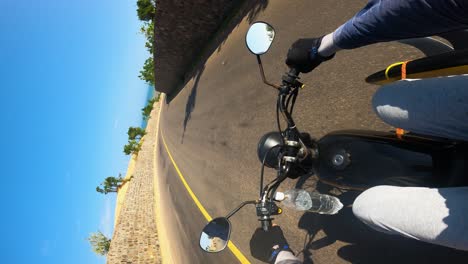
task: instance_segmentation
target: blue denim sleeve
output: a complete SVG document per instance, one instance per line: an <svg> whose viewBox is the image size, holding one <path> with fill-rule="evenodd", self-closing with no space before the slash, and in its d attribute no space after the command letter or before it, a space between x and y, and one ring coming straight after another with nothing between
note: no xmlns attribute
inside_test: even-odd
<svg viewBox="0 0 468 264"><path fill-rule="evenodd" d="M417 37L431 36L442 33L468 28L468 0L370 0L366 6L351 19L344 24L335 31L333 37L334 43L339 47L343 49L351 49L375 43Z"/></svg>

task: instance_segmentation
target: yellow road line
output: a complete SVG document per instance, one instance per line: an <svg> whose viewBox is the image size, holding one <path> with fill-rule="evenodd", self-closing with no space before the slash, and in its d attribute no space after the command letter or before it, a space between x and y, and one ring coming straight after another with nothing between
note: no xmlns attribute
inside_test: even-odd
<svg viewBox="0 0 468 264"><path fill-rule="evenodd" d="M212 218L203 206L190 187L184 177L180 171L180 170L173 158L167 146L164 138L164 134L160 130L163 144L169 157L183 184L187 190L192 199L195 203L207 221L211 221L213 219ZM241 263L246 263L244 264L250 263L248 260L231 240L230 242L229 240L228 247Z"/></svg>

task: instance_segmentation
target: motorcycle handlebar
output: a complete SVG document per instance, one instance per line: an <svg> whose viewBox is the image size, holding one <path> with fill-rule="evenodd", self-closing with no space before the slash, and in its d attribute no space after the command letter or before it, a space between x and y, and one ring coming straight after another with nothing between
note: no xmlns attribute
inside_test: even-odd
<svg viewBox="0 0 468 264"><path fill-rule="evenodd" d="M294 87L299 88L303 86L303 84L297 80L299 77L300 71L294 68L290 68L290 70L283 75L282 79L283 83L282 87L287 87L292 88Z"/></svg>

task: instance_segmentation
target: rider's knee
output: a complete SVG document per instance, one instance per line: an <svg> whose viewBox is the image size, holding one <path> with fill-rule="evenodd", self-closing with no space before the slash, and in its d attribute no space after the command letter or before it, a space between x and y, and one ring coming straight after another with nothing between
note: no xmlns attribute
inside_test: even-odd
<svg viewBox="0 0 468 264"><path fill-rule="evenodd" d="M405 127L408 120L408 110L403 108L404 103L401 102L401 94L397 91L399 91L396 84L394 85L389 85L383 86L378 89L374 95L372 99L372 105L375 112L384 122L395 127Z"/></svg>
<svg viewBox="0 0 468 264"><path fill-rule="evenodd" d="M359 218L359 219L367 222L370 219L368 219L374 210L375 210L374 205L376 199L378 199L378 192L381 187L382 186L378 186L367 190L360 194L355 200L352 207L354 215Z"/></svg>
<svg viewBox="0 0 468 264"><path fill-rule="evenodd" d="M355 216L363 222L372 228L381 232L389 232L383 228L385 219L385 211L384 213L386 200L385 198L385 194L393 186L376 186L365 191L356 198L353 204L352 209Z"/></svg>

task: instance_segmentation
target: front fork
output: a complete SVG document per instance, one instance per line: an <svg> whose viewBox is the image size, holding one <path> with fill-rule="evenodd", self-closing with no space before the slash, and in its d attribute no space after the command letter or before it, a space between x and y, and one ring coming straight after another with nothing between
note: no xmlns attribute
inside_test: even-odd
<svg viewBox="0 0 468 264"><path fill-rule="evenodd" d="M287 177L294 179L309 172L313 165L313 161L316 157L318 152L315 142L311 140L309 134L300 134L298 130L295 128L291 131L286 131L284 138L284 146L285 150L282 159L283 169L287 169Z"/></svg>

